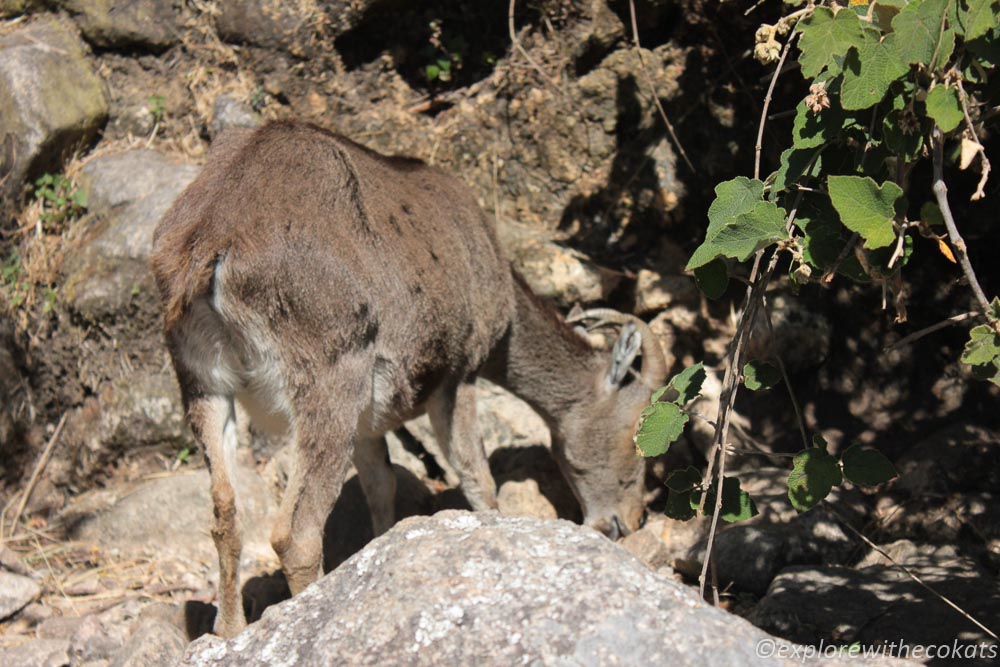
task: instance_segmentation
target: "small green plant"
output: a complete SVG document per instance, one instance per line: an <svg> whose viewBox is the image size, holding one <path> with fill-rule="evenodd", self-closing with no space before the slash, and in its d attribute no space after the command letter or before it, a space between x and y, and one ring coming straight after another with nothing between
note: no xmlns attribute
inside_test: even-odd
<svg viewBox="0 0 1000 667"><path fill-rule="evenodd" d="M4 261L0 268L0 284L5 294L10 307L17 308L23 304L27 297L29 290L29 285L22 278L23 267L21 257L15 249Z"/></svg>
<svg viewBox="0 0 1000 667"><path fill-rule="evenodd" d="M433 20L428 23L431 33L428 44L421 52L422 58L426 61L431 61L422 68L427 81L432 84L438 82L447 83L451 82L455 73L463 67L464 54L468 53L469 45L462 35L446 38L443 33L443 23L439 20Z"/></svg>
<svg viewBox="0 0 1000 667"><path fill-rule="evenodd" d="M149 96L148 99L149 110L155 122L159 123L165 114L165 96L155 94Z"/></svg>
<svg viewBox="0 0 1000 667"><path fill-rule="evenodd" d="M57 234L62 232L67 221L72 218L77 217L87 210L88 204L86 194L83 190L78 189L70 179L64 175L46 173L35 181L34 197L41 207L40 221L44 231Z"/></svg>
<svg viewBox="0 0 1000 667"><path fill-rule="evenodd" d="M45 290L43 299L42 312L48 314L54 312L57 295L57 289L52 286L48 286Z"/></svg>

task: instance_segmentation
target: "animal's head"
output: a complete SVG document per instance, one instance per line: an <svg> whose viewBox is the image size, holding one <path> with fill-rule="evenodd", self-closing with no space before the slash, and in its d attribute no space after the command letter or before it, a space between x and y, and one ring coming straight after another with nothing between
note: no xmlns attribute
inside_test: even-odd
<svg viewBox="0 0 1000 667"><path fill-rule="evenodd" d="M633 436L642 410L648 405L652 392L664 383L667 370L663 353L647 324L637 318L607 309L594 309L571 317L571 321L595 320L600 324L612 323L622 325L621 332L610 353L602 353L594 359L592 399L576 405L561 423L553 443L556 456L582 508L585 523L614 539L638 529L644 513L644 484L645 462L636 451ZM637 372L631 367L641 352L641 369Z"/></svg>

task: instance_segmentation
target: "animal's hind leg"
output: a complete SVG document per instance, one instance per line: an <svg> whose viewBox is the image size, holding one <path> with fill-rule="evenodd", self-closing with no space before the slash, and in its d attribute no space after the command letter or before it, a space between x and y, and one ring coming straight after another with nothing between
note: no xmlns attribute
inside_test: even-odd
<svg viewBox="0 0 1000 667"><path fill-rule="evenodd" d="M306 373L301 383L292 388L292 402L295 462L271 537L272 545L279 557L292 594L296 595L321 574L323 529L326 520L340 492L351 458L351 450L360 415L371 393L370 361L362 352L342 356L331 371L325 371L322 375Z"/></svg>
<svg viewBox="0 0 1000 667"><path fill-rule="evenodd" d="M246 625L240 588L239 565L242 546L241 533L237 518L237 501L235 487L235 452L237 444L237 430L233 400L229 396L186 396L188 420L196 439L205 452L209 466L215 523L211 531L218 552L220 573L218 590L219 612L215 622L215 634L225 638L236 636Z"/></svg>
<svg viewBox="0 0 1000 667"><path fill-rule="evenodd" d="M356 441L353 457L355 467L370 510L374 535L379 536L386 532L393 525L395 516L394 507L396 484L396 477L389 460L387 444L384 436Z"/></svg>
<svg viewBox="0 0 1000 667"><path fill-rule="evenodd" d="M428 403L428 415L440 447L458 474L464 494L474 510L479 511L497 508L495 481L491 474L477 425L475 379L470 377L460 381L456 385L443 387L434 393Z"/></svg>

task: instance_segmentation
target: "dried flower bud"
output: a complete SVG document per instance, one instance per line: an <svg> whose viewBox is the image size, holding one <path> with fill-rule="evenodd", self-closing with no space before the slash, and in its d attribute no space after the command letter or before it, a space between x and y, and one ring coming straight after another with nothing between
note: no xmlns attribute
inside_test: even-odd
<svg viewBox="0 0 1000 667"><path fill-rule="evenodd" d="M773 40L765 43L758 43L754 49L754 57L762 64L767 65L778 61L780 56L781 48L777 42Z"/></svg>
<svg viewBox="0 0 1000 667"><path fill-rule="evenodd" d="M830 108L830 101L827 93L825 89L825 82L818 82L811 85L809 89L810 93L805 100L805 105L815 114L819 114L825 108Z"/></svg>
<svg viewBox="0 0 1000 667"><path fill-rule="evenodd" d="M755 33L755 43L759 44L768 42L773 40L774 37L775 27L767 24L762 24Z"/></svg>

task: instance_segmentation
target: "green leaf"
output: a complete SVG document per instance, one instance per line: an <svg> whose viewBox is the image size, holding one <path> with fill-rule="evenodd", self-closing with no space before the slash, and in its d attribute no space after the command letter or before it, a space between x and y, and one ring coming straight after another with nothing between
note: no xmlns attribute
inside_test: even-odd
<svg viewBox="0 0 1000 667"><path fill-rule="evenodd" d="M822 162L820 157L816 155L817 150L797 149L793 147L782 152L780 159L780 166L776 174L771 190L772 200L777 193L788 189L802 178L815 176L820 173Z"/></svg>
<svg viewBox="0 0 1000 667"><path fill-rule="evenodd" d="M691 507L691 491L679 492L672 489L668 491L668 496L664 512L665 516L672 519L682 521L687 521L694 517L696 513L695 509Z"/></svg>
<svg viewBox="0 0 1000 667"><path fill-rule="evenodd" d="M781 381L781 375L779 369L766 362L758 360L752 360L746 364L743 370L744 383L747 388L752 391L756 391L762 388L769 388Z"/></svg>
<svg viewBox="0 0 1000 667"><path fill-rule="evenodd" d="M726 292L729 282L728 269L724 260L717 258L704 265L699 267L694 270L694 275L696 284L705 296L712 300L718 299Z"/></svg>
<svg viewBox="0 0 1000 667"><path fill-rule="evenodd" d="M879 187L871 178L854 176L829 176L828 183L831 200L843 224L849 229L860 234L865 240L865 247L871 249L885 247L892 243L896 237L893 222L896 203L903 194L901 188L889 180Z"/></svg>
<svg viewBox="0 0 1000 667"><path fill-rule="evenodd" d="M706 234L706 243L717 235L722 229L739 215L750 211L755 204L763 199L764 183L758 180L738 177L729 181L722 182L715 187L716 198L712 203L708 212L709 223ZM708 263L714 256L706 259L696 266L692 264L694 257L688 262L688 268L693 269ZM699 254L697 249L695 255Z"/></svg>
<svg viewBox="0 0 1000 667"><path fill-rule="evenodd" d="M671 490L679 492L688 492L697 487L701 484L702 477L698 470L691 466L684 469L676 470L671 472L666 478L665 485Z"/></svg>
<svg viewBox="0 0 1000 667"><path fill-rule="evenodd" d="M995 0L966 0L967 9L963 8L960 12L960 20L964 28L964 39L968 41L983 36L995 28L1000 21L1000 4Z"/></svg>
<svg viewBox="0 0 1000 667"><path fill-rule="evenodd" d="M971 367L972 376L977 379L991 382L1000 387L1000 357L991 364L987 364Z"/></svg>
<svg viewBox="0 0 1000 667"><path fill-rule="evenodd" d="M993 363L1000 355L1000 338L990 325L980 325L970 329L970 339L966 344L961 359L963 363L974 366Z"/></svg>
<svg viewBox="0 0 1000 667"><path fill-rule="evenodd" d="M86 193L84 190L78 190L73 193L72 199L76 206L82 209L88 208L88 201Z"/></svg>
<svg viewBox="0 0 1000 667"><path fill-rule="evenodd" d="M688 415L683 413L677 405L673 403L657 402L645 409L641 415L637 430L633 439L640 454L645 457L651 457L658 456L667 452L671 444L679 438L685 426L689 419Z"/></svg>
<svg viewBox="0 0 1000 667"><path fill-rule="evenodd" d="M754 502L748 493L742 490L738 479L734 477L724 477L722 491L722 505L720 513L720 518L729 523L746 520L757 515L758 511ZM703 514L709 516L713 515L717 492L717 481L713 481L708 491ZM701 490L693 490L690 496L692 509L696 510L701 500Z"/></svg>
<svg viewBox="0 0 1000 667"><path fill-rule="evenodd" d="M896 477L897 473L892 464L882 453L875 449L867 449L856 443L848 448L842 455L841 459L844 477L857 485L868 487L876 486Z"/></svg>
<svg viewBox="0 0 1000 667"><path fill-rule="evenodd" d="M440 77L441 71L437 65L431 64L426 66L425 70L425 74L428 81L432 82L436 80Z"/></svg>
<svg viewBox="0 0 1000 667"><path fill-rule="evenodd" d="M785 211L771 202L757 201L749 211L738 215L725 224L714 236L707 236L705 242L697 249L688 262L688 268L693 269L706 264L717 257L731 257L741 261L748 259L754 252L788 236L785 226Z"/></svg>
<svg viewBox="0 0 1000 667"><path fill-rule="evenodd" d="M815 78L837 56L844 56L851 46L860 43L863 37L861 25L857 15L852 12L838 12L835 16L829 8L817 7L811 15L799 23L798 27L801 32L799 47L801 54L799 58L803 75L809 78Z"/></svg>
<svg viewBox="0 0 1000 667"><path fill-rule="evenodd" d="M814 507L826 497L834 486L841 483L842 475L836 459L823 449L814 447L800 452L793 458L793 468L788 478L788 496L794 508L801 513Z"/></svg>
<svg viewBox="0 0 1000 667"><path fill-rule="evenodd" d="M677 397L672 400L679 406L682 406L698 395L706 377L706 373L702 362L698 362L678 373L670 382L668 386L677 392Z"/></svg>
<svg viewBox="0 0 1000 667"><path fill-rule="evenodd" d="M847 110L855 110L866 109L881 101L888 91L891 84L908 73L909 68L901 58L896 45L896 35L890 34L879 40L876 30L866 31L866 40L854 50L853 48L844 60L844 77L840 96L842 107Z"/></svg>
<svg viewBox="0 0 1000 667"><path fill-rule="evenodd" d="M818 114L813 113L803 100L796 108L796 114L793 124L793 148L798 150L812 148L816 148L833 141L840 135L844 119L840 104L834 100L835 95L829 90L827 92L831 99L831 107Z"/></svg>
<svg viewBox="0 0 1000 667"><path fill-rule="evenodd" d="M838 259L849 241L842 232L844 228L828 197L819 195L812 195L804 198L795 221L797 226L803 231L802 246L803 258L810 266L823 271L828 270ZM863 283L867 278L854 253L849 253L839 265L838 274Z"/></svg>
<svg viewBox="0 0 1000 667"><path fill-rule="evenodd" d="M949 12L953 9L955 0L923 0L919 2L912 2L892 20L892 27L898 39L899 53L905 63L922 64L932 71L941 68L949 59L954 48L955 38L954 30L945 26Z"/></svg>
<svg viewBox="0 0 1000 667"><path fill-rule="evenodd" d="M947 88L942 85L937 85L928 93L925 101L927 113L937 124L943 132L951 132L963 121L964 116L956 90Z"/></svg>

